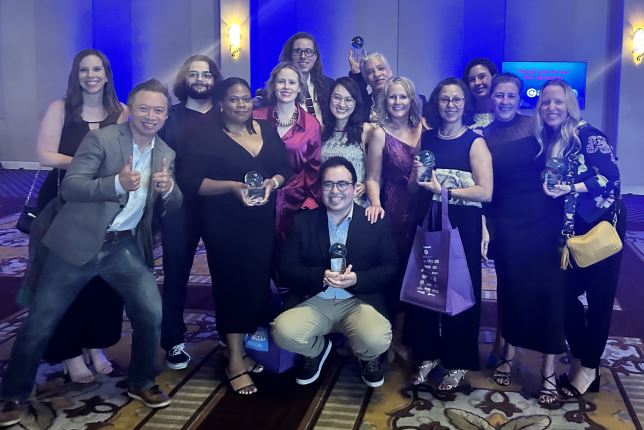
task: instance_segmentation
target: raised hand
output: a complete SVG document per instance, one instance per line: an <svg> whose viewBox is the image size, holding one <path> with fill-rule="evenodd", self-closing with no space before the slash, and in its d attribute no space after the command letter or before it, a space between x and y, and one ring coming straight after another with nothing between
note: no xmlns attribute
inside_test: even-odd
<svg viewBox="0 0 644 430"><path fill-rule="evenodd" d="M162 194L167 192L171 189L173 185L173 181L169 171L169 162L167 158L163 158L162 163L162 167L160 171L153 173L152 177L153 185L154 189L158 192Z"/></svg>
<svg viewBox="0 0 644 430"><path fill-rule="evenodd" d="M128 192L137 190L140 186L141 182L141 176L140 172L132 170L133 157L130 155L127 162L122 168L118 175L119 181L124 191Z"/></svg>

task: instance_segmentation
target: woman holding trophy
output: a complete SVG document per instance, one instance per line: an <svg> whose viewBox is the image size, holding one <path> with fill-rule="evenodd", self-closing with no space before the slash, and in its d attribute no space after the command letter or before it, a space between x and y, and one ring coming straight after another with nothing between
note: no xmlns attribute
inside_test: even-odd
<svg viewBox="0 0 644 430"><path fill-rule="evenodd" d="M233 390L242 395L252 395L258 391L248 372L257 369L250 359L246 358L242 343L244 334L254 332L263 316L270 296L270 281L275 219L275 190L283 185L291 173L284 146L274 127L266 121L252 119L251 89L244 79L231 77L221 82L215 98L221 110L219 118L220 134L208 136L212 144L189 154L187 164L193 167L180 179L186 194L197 194L203 217L201 233L206 248L209 268L211 274L216 308L217 328L229 347L229 358L226 375Z"/></svg>

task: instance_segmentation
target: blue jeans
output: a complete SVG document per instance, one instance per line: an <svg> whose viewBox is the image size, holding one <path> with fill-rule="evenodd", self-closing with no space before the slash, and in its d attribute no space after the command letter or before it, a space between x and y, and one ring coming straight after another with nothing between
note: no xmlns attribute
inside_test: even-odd
<svg viewBox="0 0 644 430"><path fill-rule="evenodd" d="M18 331L2 383L2 399L25 401L30 395L41 358L57 325L68 308L88 281L96 276L101 276L122 298L133 329L131 360L128 372L128 388L135 391L153 386L159 368L156 362L160 332L161 312L161 301L159 291L153 276L143 259L134 237L128 236L104 243L98 254L83 266L74 266L50 251L45 259L41 279L30 304L29 314ZM101 324L101 320L94 323Z"/></svg>

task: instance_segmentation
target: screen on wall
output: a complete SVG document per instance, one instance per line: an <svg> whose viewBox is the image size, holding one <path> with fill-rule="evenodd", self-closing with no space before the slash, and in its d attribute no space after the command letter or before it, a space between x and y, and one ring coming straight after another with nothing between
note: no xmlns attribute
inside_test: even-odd
<svg viewBox="0 0 644 430"><path fill-rule="evenodd" d="M520 77L523 82L523 88L521 96L521 108L526 109L534 109L536 105L541 89L544 83L549 80L558 78L567 82L573 89L576 93L580 108L585 109L586 76L587 62L544 62L506 61L502 63L502 71L513 73Z"/></svg>

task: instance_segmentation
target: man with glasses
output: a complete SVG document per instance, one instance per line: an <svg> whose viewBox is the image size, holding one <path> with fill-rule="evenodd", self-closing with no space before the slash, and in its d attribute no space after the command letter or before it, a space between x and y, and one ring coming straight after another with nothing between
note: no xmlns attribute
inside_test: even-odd
<svg viewBox="0 0 644 430"><path fill-rule="evenodd" d="M353 351L360 361L363 382L372 388L384 384L384 371L379 356L388 349L391 341L391 326L386 316L384 289L394 279L398 265L397 249L386 219L370 224L365 216L365 209L353 203L355 195L356 172L352 164L344 158L335 156L325 161L320 167L320 179L322 190L322 207L298 214L282 252L279 266L280 278L289 289L286 303L287 309L272 322L272 331L275 341L280 347L298 353L296 364L296 382L301 385L310 384L318 378L322 367L332 348L331 340L325 336L332 332L340 332L346 336ZM346 249L346 270L338 272L331 271L330 247L341 243Z"/></svg>
<svg viewBox="0 0 644 430"><path fill-rule="evenodd" d="M162 236L164 281L163 292L163 314L161 336L161 345L166 351L166 365L172 369L183 369L187 367L191 357L186 351L184 336L186 332L183 316L188 281L200 234L198 230L200 214L194 199L185 198L181 208L161 220ZM202 147L211 143L213 137L219 134L216 118L219 109L213 106L215 84L222 79L215 61L204 55L193 55L186 60L179 70L174 83L173 90L180 103L173 105L170 110L169 117L160 135L177 154L176 169L178 181L181 187L190 187L191 183L182 179L191 168L184 163L186 155ZM195 191L185 195L197 195Z"/></svg>

